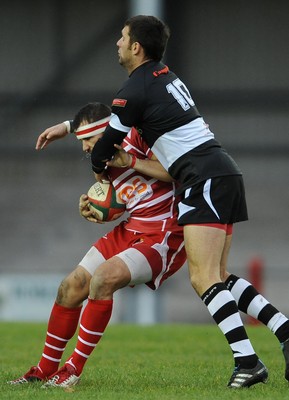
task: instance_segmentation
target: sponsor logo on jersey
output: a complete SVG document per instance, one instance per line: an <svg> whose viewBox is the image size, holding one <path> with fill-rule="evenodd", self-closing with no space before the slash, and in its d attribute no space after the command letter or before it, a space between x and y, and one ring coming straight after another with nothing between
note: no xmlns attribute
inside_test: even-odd
<svg viewBox="0 0 289 400"><path fill-rule="evenodd" d="M122 99L117 98L113 100L112 105L113 106L121 107L125 107L127 102L127 100L123 99Z"/></svg>
<svg viewBox="0 0 289 400"><path fill-rule="evenodd" d="M166 66L160 70L154 71L153 74L156 78L157 77L160 75L164 74L168 74L169 70L168 66Z"/></svg>
<svg viewBox="0 0 289 400"><path fill-rule="evenodd" d="M153 190L152 190L150 182L145 179L144 177L140 176L136 176L131 179L127 180L117 191L118 198L123 202L126 203L128 209L129 209L137 205L141 201L150 199L153 195Z"/></svg>

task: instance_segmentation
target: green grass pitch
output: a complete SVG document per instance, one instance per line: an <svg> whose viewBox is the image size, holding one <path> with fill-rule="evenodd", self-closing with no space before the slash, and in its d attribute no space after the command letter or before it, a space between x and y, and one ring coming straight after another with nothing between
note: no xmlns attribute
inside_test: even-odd
<svg viewBox="0 0 289 400"><path fill-rule="evenodd" d="M41 389L39 383L17 386L9 386L6 381L18 377L29 369L32 365L36 365L42 352L46 329L46 323L11 323L1 322L0 326L1 336L1 373L0 387L1 399L34 400L42 399L113 400L192 400L261 399L276 400L289 398L289 384L284 378L284 360L278 341L268 329L262 326L247 327L248 334L259 356L269 369L269 380L267 384L259 384L248 389L232 390L226 387L233 369L233 358L223 335L215 325L185 325L175 324L167 325L141 326L121 324L109 326L104 336L87 363L79 385L68 391L59 388ZM76 336L68 346L63 359L69 356L75 345Z"/></svg>

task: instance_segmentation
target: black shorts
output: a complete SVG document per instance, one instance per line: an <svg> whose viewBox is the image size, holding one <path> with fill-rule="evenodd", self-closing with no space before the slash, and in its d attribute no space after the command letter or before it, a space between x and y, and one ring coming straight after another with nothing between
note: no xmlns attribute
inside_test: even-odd
<svg viewBox="0 0 289 400"><path fill-rule="evenodd" d="M212 178L194 185L183 193L182 199L178 205L178 221L179 225L198 224L207 223L230 224L237 222L248 220L247 208L245 194L243 179L241 175L232 175Z"/></svg>

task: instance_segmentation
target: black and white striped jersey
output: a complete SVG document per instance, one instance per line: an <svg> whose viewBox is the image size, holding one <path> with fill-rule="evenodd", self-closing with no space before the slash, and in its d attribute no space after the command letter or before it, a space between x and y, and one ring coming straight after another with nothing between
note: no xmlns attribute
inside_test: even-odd
<svg viewBox="0 0 289 400"><path fill-rule="evenodd" d="M213 134L198 111L187 87L168 67L161 63L150 61L135 69L119 91L112 103L112 117L102 139L97 142L92 153L92 164L95 172L100 172L103 168L103 160L110 159L115 151L113 147L114 143L120 144L133 125L162 164L168 171L181 185L181 191L193 184L215 176L240 175L241 171L233 160L215 139Z"/></svg>

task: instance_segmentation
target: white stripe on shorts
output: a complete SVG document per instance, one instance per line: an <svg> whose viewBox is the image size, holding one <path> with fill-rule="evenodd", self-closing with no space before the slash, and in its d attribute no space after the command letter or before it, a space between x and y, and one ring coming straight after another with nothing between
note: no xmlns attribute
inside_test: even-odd
<svg viewBox="0 0 289 400"><path fill-rule="evenodd" d="M205 182L205 183L203 191L203 195L205 200L211 209L217 217L219 220L220 218L214 206L213 205L210 195L211 181L213 180L209 179Z"/></svg>

